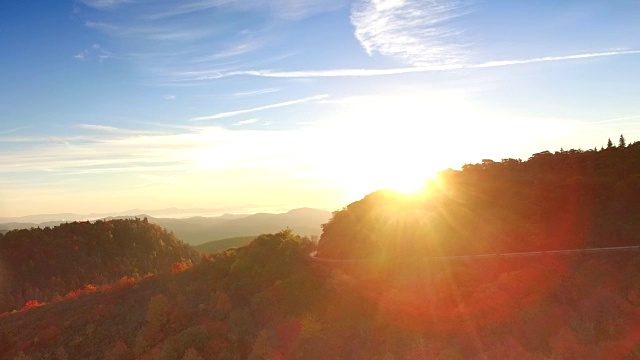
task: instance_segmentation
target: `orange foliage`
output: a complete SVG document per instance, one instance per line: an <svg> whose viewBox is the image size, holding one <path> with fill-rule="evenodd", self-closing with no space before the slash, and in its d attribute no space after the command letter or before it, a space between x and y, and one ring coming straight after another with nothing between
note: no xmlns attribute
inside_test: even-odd
<svg viewBox="0 0 640 360"><path fill-rule="evenodd" d="M77 289L79 290L69 291L66 295L65 293L64 299L69 299L78 297L82 292L82 290L81 289Z"/></svg>
<svg viewBox="0 0 640 360"><path fill-rule="evenodd" d="M136 283L136 279L131 277L125 276L123 276L117 283L113 285L113 289L121 289L132 285Z"/></svg>
<svg viewBox="0 0 640 360"><path fill-rule="evenodd" d="M171 267L172 274L173 273L179 273L188 269L192 267L192 265L191 261L187 260L187 261L174 262Z"/></svg>
<svg viewBox="0 0 640 360"><path fill-rule="evenodd" d="M27 310L31 308L41 306L45 304L40 302L36 300L30 300L25 303L22 309L23 310Z"/></svg>

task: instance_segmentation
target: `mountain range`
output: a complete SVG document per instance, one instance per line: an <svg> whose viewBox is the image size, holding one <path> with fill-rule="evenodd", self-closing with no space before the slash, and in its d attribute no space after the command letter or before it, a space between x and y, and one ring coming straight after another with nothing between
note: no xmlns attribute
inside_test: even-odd
<svg viewBox="0 0 640 360"><path fill-rule="evenodd" d="M321 232L321 225L327 222L331 217L331 213L327 211L309 208L300 208L281 213L233 214L225 214L213 217L198 216L185 218L173 218L155 217L145 213L134 213L138 215L102 216L98 214L81 215L73 214L39 215L17 218L0 218L0 232L5 233L10 230L37 227L52 227L67 222L100 219L104 220L134 218L147 218L149 222L156 224L172 232L180 239L192 245L198 245L206 242L242 236L256 236L260 234L276 232L288 227L298 234L308 236L319 236ZM61 220L50 221L55 216ZM181 209L166 209L166 211L175 211ZM46 220L39 223L38 220Z"/></svg>

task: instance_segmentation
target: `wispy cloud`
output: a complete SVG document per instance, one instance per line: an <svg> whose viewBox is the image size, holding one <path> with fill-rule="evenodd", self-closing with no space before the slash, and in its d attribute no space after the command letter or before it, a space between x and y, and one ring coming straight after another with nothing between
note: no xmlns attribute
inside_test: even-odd
<svg viewBox="0 0 640 360"><path fill-rule="evenodd" d="M471 69L490 68L521 65L535 63L575 60L583 59L640 54L640 50L611 50L611 51L587 53L568 55L540 57L537 58L491 61L473 64L449 64L422 66L393 68L383 69L340 69L318 70L286 71L262 70L231 71L227 72L215 71L191 72L182 74L184 77L180 80L204 80L215 79L234 76L248 76L278 78L313 78L336 77L357 77L378 76L397 75L413 73L421 73L451 71L466 69Z"/></svg>
<svg viewBox="0 0 640 360"><path fill-rule="evenodd" d="M80 61L85 61L86 57L88 53L88 50L84 50L74 55L74 58Z"/></svg>
<svg viewBox="0 0 640 360"><path fill-rule="evenodd" d="M12 133L19 131L23 129L25 129L28 127L17 127L19 128L15 128L4 130L0 130L0 135L4 135Z"/></svg>
<svg viewBox="0 0 640 360"><path fill-rule="evenodd" d="M244 120L236 122L237 123L231 124L234 126L241 126L255 123L259 121L261 119L257 118L252 118L250 119Z"/></svg>
<svg viewBox="0 0 640 360"><path fill-rule="evenodd" d="M173 79L172 74L184 72L189 67L199 70L206 68L238 69L242 67L265 66L276 54L267 52L266 48L281 38L290 24L317 14L337 9L346 5L348 0L186 0L182 1L164 0L145 1L133 0L78 0L94 9L78 12L86 27L102 33L111 38L120 58L133 63L153 78L156 83ZM87 60L89 54L78 52L76 58L80 60ZM179 85L171 81L172 86ZM117 6L126 3L126 6Z"/></svg>
<svg viewBox="0 0 640 360"><path fill-rule="evenodd" d="M262 89L244 92L237 92L232 94L233 96L240 97L247 97L266 94L280 91L283 89L277 88L264 88L266 89Z"/></svg>
<svg viewBox="0 0 640 360"><path fill-rule="evenodd" d="M236 11L260 11L282 19L291 20L300 20L312 15L319 13L335 10L345 5L347 0L272 0L268 1L260 0L246 0L242 1L226 0L191 0L189 1L183 1L178 4L175 2L160 2L160 9L145 16L148 19L155 20L168 18L200 12L204 12L217 8L223 8Z"/></svg>
<svg viewBox="0 0 640 360"><path fill-rule="evenodd" d="M485 68L505 66L533 63L544 62L561 61L583 59L603 57L626 55L636 54L640 54L640 50L622 50L618 49L609 51L601 52L584 53L580 54L557 56L551 56L528 59L514 60L491 61L473 65L467 67L471 68Z"/></svg>
<svg viewBox="0 0 640 360"><path fill-rule="evenodd" d="M351 21L355 29L355 35L369 55L377 53L399 59L406 63L418 66L447 64L464 62L465 57L465 51L460 39L461 30L451 24L452 20L470 12L470 7L464 1L452 0L357 0L352 8Z"/></svg>
<svg viewBox="0 0 640 360"><path fill-rule="evenodd" d="M630 116L614 118L603 120L598 121L591 123L594 124L604 124L616 122L623 121L627 120L640 119L640 115L636 115L634 116Z"/></svg>
<svg viewBox="0 0 640 360"><path fill-rule="evenodd" d="M197 1L191 1L181 2L180 4L172 3L160 3L160 10L156 10L144 16L144 18L151 20L159 20L192 13L204 11L219 7L223 5L231 3L234 0L201 0Z"/></svg>
<svg viewBox="0 0 640 360"><path fill-rule="evenodd" d="M227 48L213 54L194 59L194 62L201 62L214 61L232 57L234 57L252 52L262 47L265 43L265 41L258 41L254 39L251 39L245 42L233 45Z"/></svg>
<svg viewBox="0 0 640 360"><path fill-rule="evenodd" d="M113 57L113 53L104 49L100 44L94 44L89 48L81 51L73 57L79 61L83 61L87 60L92 57L97 58L101 62L109 58Z"/></svg>
<svg viewBox="0 0 640 360"><path fill-rule="evenodd" d="M122 4L129 3L133 2L133 0L80 0L80 2L90 7L96 8L99 9L106 9L115 7Z"/></svg>
<svg viewBox="0 0 640 360"><path fill-rule="evenodd" d="M0 174L10 176L40 172L52 175L126 174L131 177L140 174L187 174L204 169L208 171L269 168L273 166L292 166L286 158L294 157L301 162L300 152L292 152L290 148L297 148L305 143L312 143L313 137L309 134L294 130L286 131L262 131L252 130L234 131L217 127L200 127L186 128L169 133L155 133L136 129L120 128L103 125L82 124L81 128L96 131L95 135L87 136L68 135L57 138L46 138L34 136L16 139L29 144L10 154L0 154ZM248 124L256 119L248 119L237 123ZM31 183L32 176L24 181ZM247 142L256 146L246 147ZM257 148L269 150L254 151Z"/></svg>
<svg viewBox="0 0 640 360"><path fill-rule="evenodd" d="M245 2L251 7L261 10L265 10L269 11L277 17L288 20L300 20L315 14L331 11L338 9L345 5L346 1L344 0L275 0L267 1L254 0Z"/></svg>
<svg viewBox="0 0 640 360"><path fill-rule="evenodd" d="M165 95L164 98L166 100L171 101L176 99L176 96L174 95Z"/></svg>
<svg viewBox="0 0 640 360"><path fill-rule="evenodd" d="M324 94L323 95L319 95L293 100L272 104L246 109L219 113L207 116L198 117L190 119L190 121L198 121L213 120L231 117L239 115L261 111L271 109L283 107L309 102L320 100L328 97L328 95Z"/></svg>
<svg viewBox="0 0 640 360"><path fill-rule="evenodd" d="M156 131L142 130L135 130L124 128L105 125L93 124L79 124L75 126L80 129L87 130L91 132L97 133L116 134L129 134L129 135L133 134L142 135L156 134L160 133Z"/></svg>
<svg viewBox="0 0 640 360"><path fill-rule="evenodd" d="M89 28L95 29L115 37L124 38L131 40L136 39L140 39L171 42L172 41L193 41L205 38L210 36L216 31L210 28L206 29L200 28L199 29L166 24L162 25L141 25L137 23L131 24L127 22L118 24L107 23L105 22L87 21L83 24Z"/></svg>

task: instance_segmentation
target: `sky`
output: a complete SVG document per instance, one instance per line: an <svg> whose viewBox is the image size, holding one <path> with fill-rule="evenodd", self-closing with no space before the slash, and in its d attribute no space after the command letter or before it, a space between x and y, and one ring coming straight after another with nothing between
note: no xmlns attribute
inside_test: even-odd
<svg viewBox="0 0 640 360"><path fill-rule="evenodd" d="M640 3L636 0L523 1L409 0L58 0L5 0L0 9L0 218L47 213L119 212L129 209L205 208L231 212L308 207L337 210L377 189L411 190L439 171L486 159L527 158L536 152L573 148L592 149L624 134L629 143L640 139L640 20Z"/></svg>

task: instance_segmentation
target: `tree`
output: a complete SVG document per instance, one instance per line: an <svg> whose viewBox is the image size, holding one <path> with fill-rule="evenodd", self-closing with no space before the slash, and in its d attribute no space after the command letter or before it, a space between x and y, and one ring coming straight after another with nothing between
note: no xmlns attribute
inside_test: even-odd
<svg viewBox="0 0 640 360"><path fill-rule="evenodd" d="M613 147L613 144L610 138L609 137L607 144L607 148L609 148Z"/></svg>
<svg viewBox="0 0 640 360"><path fill-rule="evenodd" d="M622 148L626 147L626 141L623 135L621 133L619 140L619 147L623 147Z"/></svg>
<svg viewBox="0 0 640 360"><path fill-rule="evenodd" d="M168 317L169 308L170 308L169 302L165 296L160 294L155 296L150 300L146 317L147 322L152 326L159 328L164 325L165 325L169 318Z"/></svg>

